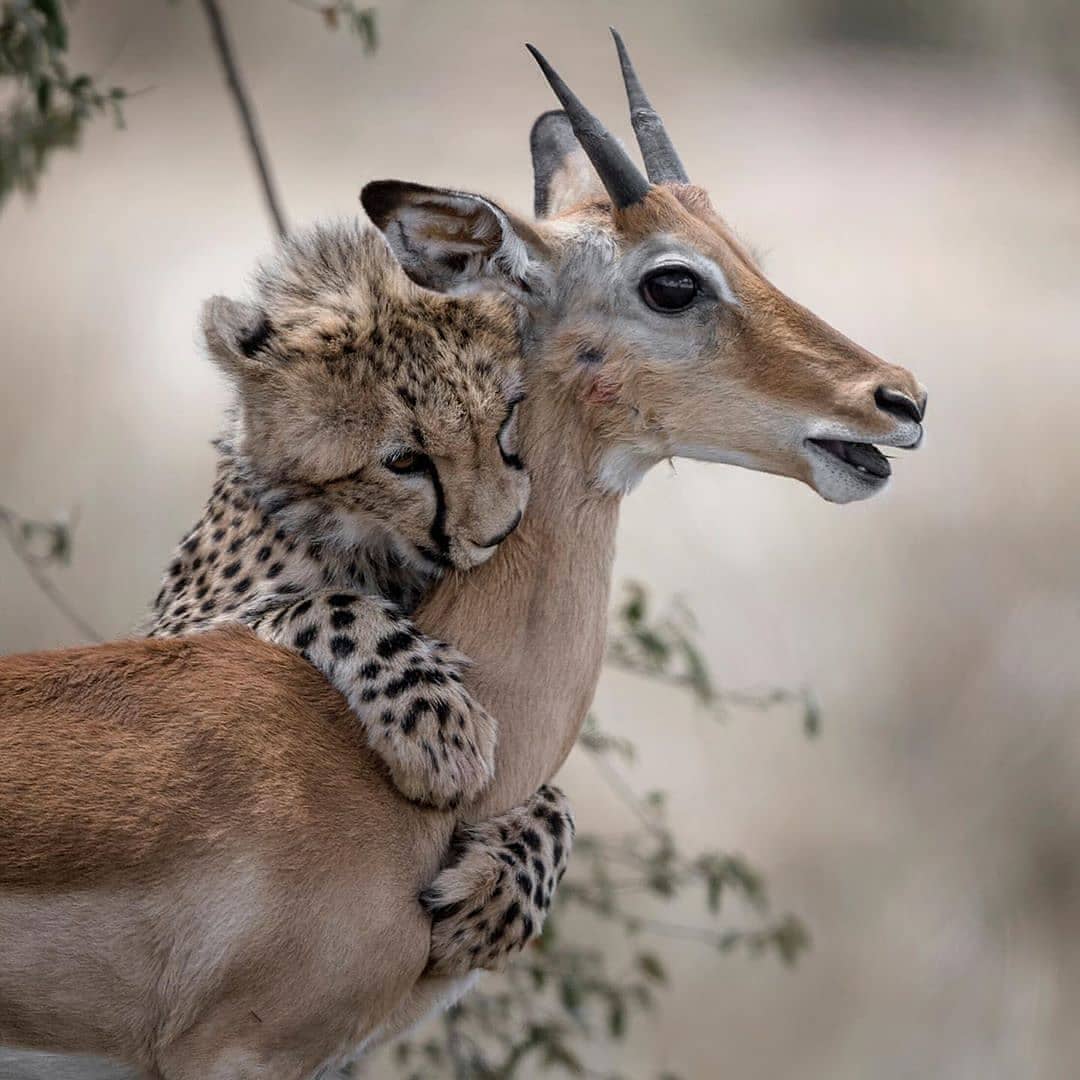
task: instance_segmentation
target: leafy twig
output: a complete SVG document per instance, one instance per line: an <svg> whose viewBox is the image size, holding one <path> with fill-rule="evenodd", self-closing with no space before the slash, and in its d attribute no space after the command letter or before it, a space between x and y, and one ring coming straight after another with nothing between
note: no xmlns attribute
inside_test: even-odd
<svg viewBox="0 0 1080 1080"><path fill-rule="evenodd" d="M70 558L72 525L66 523L34 521L23 517L7 507L0 506L0 526L13 552L20 561L35 584L61 614L89 641L99 643L105 640L92 625L78 613L44 571L43 566L55 563L66 563ZM36 554L32 546L35 541L44 541L45 551Z"/></svg>
<svg viewBox="0 0 1080 1080"><path fill-rule="evenodd" d="M306 10L321 15L329 29L336 30L343 22L362 40L366 53L374 52L378 45L376 14L375 8L368 6L360 6L350 0L334 0L330 2L323 0L290 0L293 4Z"/></svg>
<svg viewBox="0 0 1080 1080"><path fill-rule="evenodd" d="M0 113L0 206L15 189L32 195L52 153L57 149L78 147L85 124L96 114L111 113L118 128L123 126L122 104L130 95L121 87L101 88L90 74L70 72L67 65L68 30L60 0L4 0L0 8L0 78L14 80L15 94L0 96L10 104Z"/></svg>

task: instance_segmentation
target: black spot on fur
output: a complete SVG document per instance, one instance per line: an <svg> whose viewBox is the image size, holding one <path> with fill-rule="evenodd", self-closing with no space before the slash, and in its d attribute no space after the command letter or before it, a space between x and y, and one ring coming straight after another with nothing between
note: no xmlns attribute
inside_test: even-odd
<svg viewBox="0 0 1080 1080"><path fill-rule="evenodd" d="M428 702L421 699L413 703L409 710L403 719L401 725L401 729L404 734L411 734L417 725L420 718L428 708Z"/></svg>
<svg viewBox="0 0 1080 1080"><path fill-rule="evenodd" d="M444 728L451 714L451 708L450 703L444 700L439 700L435 706L435 713L439 727Z"/></svg>
<svg viewBox="0 0 1080 1080"><path fill-rule="evenodd" d="M403 672L402 675L388 683L384 690L385 695L392 698L399 696L407 690L414 688L422 682L418 675L418 670L413 667Z"/></svg>
<svg viewBox="0 0 1080 1080"><path fill-rule="evenodd" d="M400 630L380 639L376 646L376 654L383 659L388 659L410 647L415 640L413 632L406 630Z"/></svg>
<svg viewBox="0 0 1080 1080"><path fill-rule="evenodd" d="M355 652L356 646L355 642L351 639L342 635L336 635L331 638L330 645L332 654L337 658L341 659L350 656Z"/></svg>
<svg viewBox="0 0 1080 1080"><path fill-rule="evenodd" d="M331 617L331 626L335 629L340 629L349 626L355 622L355 616L352 611L339 609L332 612Z"/></svg>
<svg viewBox="0 0 1080 1080"><path fill-rule="evenodd" d="M294 640L294 644L297 649L306 649L315 641L318 635L318 628L313 625L309 625L298 632Z"/></svg>
<svg viewBox="0 0 1080 1080"><path fill-rule="evenodd" d="M305 615L311 610L313 603L312 599L307 599L296 605L292 610L290 618L295 620Z"/></svg>

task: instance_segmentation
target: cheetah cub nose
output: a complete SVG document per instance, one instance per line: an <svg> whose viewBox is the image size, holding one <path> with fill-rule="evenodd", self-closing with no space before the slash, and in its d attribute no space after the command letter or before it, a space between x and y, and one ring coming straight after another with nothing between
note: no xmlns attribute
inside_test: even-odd
<svg viewBox="0 0 1080 1080"><path fill-rule="evenodd" d="M487 561L499 545L517 529L522 519L522 512L518 511L514 518L505 529L496 535L484 541L470 540L469 545L472 550L471 553L477 564Z"/></svg>

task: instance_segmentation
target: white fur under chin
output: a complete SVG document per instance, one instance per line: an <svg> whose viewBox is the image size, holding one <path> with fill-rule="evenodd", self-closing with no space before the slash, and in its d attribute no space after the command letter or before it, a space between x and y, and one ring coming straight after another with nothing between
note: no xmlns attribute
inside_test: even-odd
<svg viewBox="0 0 1080 1080"><path fill-rule="evenodd" d="M604 453L595 477L595 483L603 491L610 494L628 494L640 483L646 473L659 460L654 456L645 454L637 448L630 446L623 446L610 449Z"/></svg>

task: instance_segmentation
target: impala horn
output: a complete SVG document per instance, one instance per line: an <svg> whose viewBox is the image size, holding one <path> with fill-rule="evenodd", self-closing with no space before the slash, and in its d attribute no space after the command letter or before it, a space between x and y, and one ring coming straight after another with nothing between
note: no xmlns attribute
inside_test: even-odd
<svg viewBox="0 0 1080 1080"><path fill-rule="evenodd" d="M604 186L617 208L625 208L640 202L650 189L650 183L615 138L569 88L540 52L533 45L527 44L527 48L537 62L550 85L565 110L576 137L596 170Z"/></svg>
<svg viewBox="0 0 1080 1080"><path fill-rule="evenodd" d="M618 31L610 27L617 49L630 110L632 124L645 165L648 178L653 184L670 183L690 183L689 178L660 117L650 102L635 71L622 38Z"/></svg>

